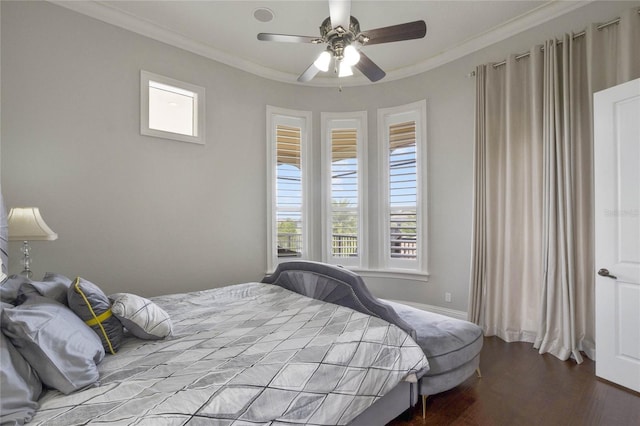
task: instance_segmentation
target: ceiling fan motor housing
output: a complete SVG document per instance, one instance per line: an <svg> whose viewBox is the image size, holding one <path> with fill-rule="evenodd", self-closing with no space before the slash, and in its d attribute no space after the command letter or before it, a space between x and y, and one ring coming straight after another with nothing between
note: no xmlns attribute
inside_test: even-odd
<svg viewBox="0 0 640 426"><path fill-rule="evenodd" d="M357 40L363 44L367 41L361 41L367 37L360 37L360 28L359 21L354 17L350 15L350 23L348 31L341 26L334 28L333 29L330 17L327 17L322 23L320 27L320 32L322 40L326 42L337 60L342 60L344 48Z"/></svg>

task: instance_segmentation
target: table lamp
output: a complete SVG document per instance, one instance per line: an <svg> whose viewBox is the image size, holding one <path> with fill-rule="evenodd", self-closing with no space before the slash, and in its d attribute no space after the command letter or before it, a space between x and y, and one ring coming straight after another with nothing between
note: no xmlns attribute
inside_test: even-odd
<svg viewBox="0 0 640 426"><path fill-rule="evenodd" d="M17 207L10 210L8 217L9 241L23 241L22 251L23 255L22 263L24 268L21 274L31 278L32 274L31 267L30 247L28 241L52 241L57 239L58 235L50 229L43 219L38 208L32 207L23 208Z"/></svg>

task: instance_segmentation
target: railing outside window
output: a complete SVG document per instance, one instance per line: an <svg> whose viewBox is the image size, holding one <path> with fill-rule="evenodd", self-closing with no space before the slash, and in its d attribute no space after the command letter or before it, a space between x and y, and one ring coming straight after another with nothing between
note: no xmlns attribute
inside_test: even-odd
<svg viewBox="0 0 640 426"><path fill-rule="evenodd" d="M396 258L415 258L416 254L416 236L398 233L392 234L391 247L391 257ZM332 234L332 252L335 257L350 257L358 255L357 235ZM302 240L300 234L286 233L280 233L278 236L278 257L300 257Z"/></svg>
<svg viewBox="0 0 640 426"><path fill-rule="evenodd" d="M278 233L278 257L300 257L302 252L302 237L300 234L288 233Z"/></svg>
<svg viewBox="0 0 640 426"><path fill-rule="evenodd" d="M358 246L357 235L337 234L332 234L332 253L334 257L354 257L358 255Z"/></svg>

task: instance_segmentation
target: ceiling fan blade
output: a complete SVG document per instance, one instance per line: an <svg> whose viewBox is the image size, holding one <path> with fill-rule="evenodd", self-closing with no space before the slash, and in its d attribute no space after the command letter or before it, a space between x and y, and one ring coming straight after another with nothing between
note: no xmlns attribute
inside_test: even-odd
<svg viewBox="0 0 640 426"><path fill-rule="evenodd" d="M370 81L375 82L385 77L386 73L367 56L362 52L360 52L360 59L358 63L354 66L363 73Z"/></svg>
<svg viewBox="0 0 640 426"><path fill-rule="evenodd" d="M369 38L369 39L366 45L370 45L422 38L426 35L426 23L422 20L402 24L364 31L361 34Z"/></svg>
<svg viewBox="0 0 640 426"><path fill-rule="evenodd" d="M331 25L334 29L339 26L348 31L350 27L350 14L351 0L329 0L329 5Z"/></svg>
<svg viewBox="0 0 640 426"><path fill-rule="evenodd" d="M257 36L258 40L265 41L287 42L300 43L317 43L322 41L317 37L308 36L292 35L281 34L265 33L259 33Z"/></svg>
<svg viewBox="0 0 640 426"><path fill-rule="evenodd" d="M298 77L297 81L302 83L307 82L314 78L318 73L320 70L316 67L314 63L313 63Z"/></svg>

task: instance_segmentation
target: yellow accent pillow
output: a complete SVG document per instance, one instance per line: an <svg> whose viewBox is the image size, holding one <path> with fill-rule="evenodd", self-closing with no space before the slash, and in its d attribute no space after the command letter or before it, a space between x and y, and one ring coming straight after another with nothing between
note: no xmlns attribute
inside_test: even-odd
<svg viewBox="0 0 640 426"><path fill-rule="evenodd" d="M67 293L67 299L70 309L98 334L107 353L115 354L122 341L124 334L123 326L117 318L112 315L110 301L104 293L99 287L92 283L79 277L77 277L70 287Z"/></svg>

